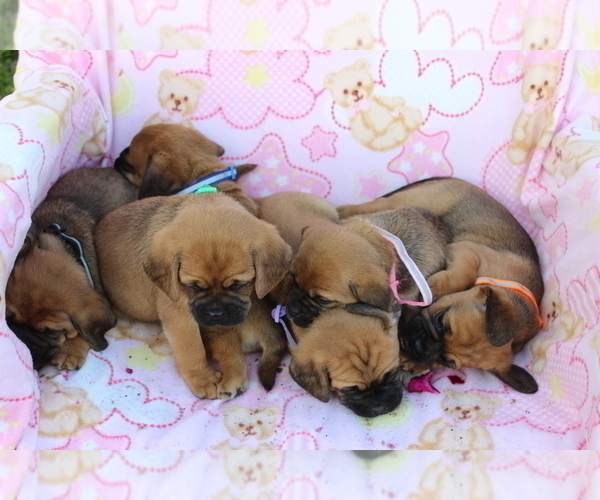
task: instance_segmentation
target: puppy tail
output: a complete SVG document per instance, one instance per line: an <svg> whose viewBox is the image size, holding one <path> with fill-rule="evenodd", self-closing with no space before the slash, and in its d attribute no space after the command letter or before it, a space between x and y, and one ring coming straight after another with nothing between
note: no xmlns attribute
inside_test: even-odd
<svg viewBox="0 0 600 500"><path fill-rule="evenodd" d="M274 349L265 350L259 363L258 372L260 382L267 392L273 388L278 370L281 362L286 352L285 344L281 344Z"/></svg>

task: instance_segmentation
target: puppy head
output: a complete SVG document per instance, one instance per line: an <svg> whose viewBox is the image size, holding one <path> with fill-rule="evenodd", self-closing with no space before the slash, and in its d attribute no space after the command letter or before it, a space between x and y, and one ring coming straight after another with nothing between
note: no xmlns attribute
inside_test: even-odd
<svg viewBox="0 0 600 500"><path fill-rule="evenodd" d="M400 342L403 351L413 361L423 366L431 368L446 366L456 368L467 367L484 369L491 372L512 388L522 393L536 393L538 386L532 376L525 370L512 364L513 354L521 348L525 340L516 341L515 339L528 339L537 333L536 314L531 305L523 300L513 301L506 290L495 287L476 286L466 291L446 295L413 317L399 330Z"/></svg>
<svg viewBox="0 0 600 500"><path fill-rule="evenodd" d="M257 219L242 208L239 204L221 193L199 195L184 207L173 221L157 232L153 239L144 264L144 269L148 277L173 301L185 300L196 321L202 326L234 326L244 322L250 309L252 292L262 298L281 281L288 270L291 257L291 249L281 238L273 226Z"/></svg>
<svg viewBox="0 0 600 500"><path fill-rule="evenodd" d="M364 305L350 305L347 310L339 308L322 315L307 329L297 331L299 339L298 347L294 350L290 370L291 377L312 395L323 402L329 401L332 390L339 395L341 403L362 417L373 417L387 413L395 409L400 403L402 396L402 384L399 368L399 347L396 328L396 320L387 311Z"/></svg>
<svg viewBox="0 0 600 500"><path fill-rule="evenodd" d="M560 74L560 64L556 61L530 65L525 67L525 72L522 85L522 97L525 102L535 105L541 102L549 101L554 95L558 82Z"/></svg>
<svg viewBox="0 0 600 500"><path fill-rule="evenodd" d="M374 90L374 81L369 71L369 62L363 58L358 60L352 65L345 68L335 73L327 74L324 81L324 85L330 92L335 102L342 107L354 107L358 105L361 100L370 98Z"/></svg>
<svg viewBox="0 0 600 500"><path fill-rule="evenodd" d="M290 272L294 282L287 304L288 314L297 326L306 327L325 310L359 302L386 310L391 308L392 295L389 284L389 274L393 259L386 242L367 224L361 221L356 221L351 225L346 224L339 226L316 226L305 229L301 243L291 265Z"/></svg>
<svg viewBox="0 0 600 500"><path fill-rule="evenodd" d="M113 166L132 183L140 188L140 198L151 196L166 195L180 189L203 176L223 169L223 164L217 161L217 157L225 153L223 148L194 129L177 124L156 124L144 128L133 138L130 146L123 151Z"/></svg>
<svg viewBox="0 0 600 500"><path fill-rule="evenodd" d="M34 231L30 230L7 283L6 299L7 303L7 318L14 326L17 334L22 333L24 341L32 349L32 353L40 353L41 358L46 359L49 354L43 355L62 345L65 339L79 335L90 344L93 349L99 351L105 349L108 344L103 334L115 325L116 317L110 309L106 300L93 289L82 266L69 254L59 237L44 233L37 235ZM37 336L41 337L36 341L32 340Z"/></svg>

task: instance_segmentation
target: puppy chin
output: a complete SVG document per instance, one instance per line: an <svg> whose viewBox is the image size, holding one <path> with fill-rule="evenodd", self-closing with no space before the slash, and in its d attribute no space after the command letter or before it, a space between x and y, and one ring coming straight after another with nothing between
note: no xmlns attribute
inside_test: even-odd
<svg viewBox="0 0 600 500"><path fill-rule="evenodd" d="M210 305L204 304L197 305L191 307L191 311L196 321L200 326L209 327L232 327L241 324L246 318L249 311L249 307L214 302Z"/></svg>
<svg viewBox="0 0 600 500"><path fill-rule="evenodd" d="M435 339L431 333L431 327L429 321L421 314L416 315L401 328L399 328L399 340L402 350L411 360L420 365L428 367L432 367L436 362L442 353L443 349L443 343Z"/></svg>
<svg viewBox="0 0 600 500"><path fill-rule="evenodd" d="M374 382L370 386L363 390L352 388L342 389L340 392L340 402L359 416L367 418L372 418L389 413L395 409L400 405L402 398L402 384L399 370L387 374L381 382Z"/></svg>

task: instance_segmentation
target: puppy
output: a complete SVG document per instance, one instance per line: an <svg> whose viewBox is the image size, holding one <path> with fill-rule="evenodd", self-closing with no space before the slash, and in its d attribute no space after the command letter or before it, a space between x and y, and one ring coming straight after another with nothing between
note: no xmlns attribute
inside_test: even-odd
<svg viewBox="0 0 600 500"><path fill-rule="evenodd" d="M222 147L209 139L196 130L177 124L157 124L144 127L132 140L131 145L124 150L116 161L114 167L132 183L140 188L139 198L173 194L200 178L224 169L224 165L217 158L225 153ZM233 180L219 182L218 188L244 205L251 213L256 214L256 204ZM256 168L253 163L235 167L239 176Z"/></svg>
<svg viewBox="0 0 600 500"><path fill-rule="evenodd" d="M66 174L50 189L46 198L32 214L32 223L8 281L6 293L8 325L30 349L36 370L50 363L61 369L78 369L83 365L89 348L100 351L108 346L104 333L115 325L116 319L104 294L99 274L92 230L99 220L114 209L137 198L138 190L111 168L80 168Z"/></svg>
<svg viewBox="0 0 600 500"><path fill-rule="evenodd" d="M309 226L320 224L330 224L335 225L339 224L339 216L335 207L323 198L307 193L290 191L277 193L261 198L254 198L258 208L258 217L263 220L275 226L285 242L290 245L294 256L301 244L303 230ZM273 301L279 304L285 304L294 281L287 273L285 277L269 295Z"/></svg>
<svg viewBox="0 0 600 500"><path fill-rule="evenodd" d="M269 305L261 301L281 280L289 268L291 249L280 237L273 226L256 218L231 198L221 193L205 193L168 197L155 197L137 201L112 212L98 224L95 234L102 276L109 299L118 313L139 321L160 321L173 351L176 368L196 397L216 399L234 398L245 389L247 382L247 367L243 353L261 348L263 353L259 366L259 379L267 390L272 388L279 363L285 352L285 343L278 328L271 319ZM207 356L220 362L222 373L212 368L207 361Z"/></svg>
<svg viewBox="0 0 600 500"><path fill-rule="evenodd" d="M290 374L297 383L315 397L325 402L329 400L332 392L337 392L342 404L361 416L372 417L391 411L399 405L402 397L402 382L399 371L399 348L396 330L393 326L397 321L387 312L373 307L355 305L354 314L338 308L324 315L305 328L293 327L299 345L291 351L293 359L290 365ZM297 192L282 192L256 200L259 207L259 216L276 227L284 240L290 245L294 255L302 245L302 232L314 226L335 228L340 224L336 209L327 201L314 195ZM288 275L270 294L276 303L285 304L293 284L292 276Z"/></svg>
<svg viewBox="0 0 600 500"><path fill-rule="evenodd" d="M448 268L431 276L428 280L434 297L434 303L417 314L400 329L401 346L410 359L420 365L431 368L442 366L482 368L491 372L515 390L525 393L536 393L538 385L528 372L512 363L513 355L542 328L538 308L544 290L538 257L534 243L510 212L482 190L462 180L450 178L436 178L409 185L387 196L365 204L340 206L338 210L342 217L402 207L417 207L431 211L442 219L451 233L453 241L449 248ZM504 287L502 281L477 280L482 277L513 282Z"/></svg>
<svg viewBox="0 0 600 500"><path fill-rule="evenodd" d="M395 286L400 299L412 301L418 298L419 292L417 285L403 261L399 259L392 244L381 235L377 228L382 228L402 240L409 255L426 278L446 266L447 247L450 239L448 231L437 217L424 210L405 208L343 221L340 225L316 225L304 229L301 244L292 262L290 270L294 283L287 302L287 313L296 325L303 328L308 327L316 317L326 310L358 303L366 304L391 312L399 307L391 283L391 276L395 273L399 283Z"/></svg>
<svg viewBox="0 0 600 500"><path fill-rule="evenodd" d="M293 359L290 364L290 374L295 381L312 395L323 402L329 401L332 392L337 392L341 403L359 416L371 418L391 412L398 407L402 398L402 377L397 330L397 316L378 308L363 304L350 309L336 308L321 315L306 329L292 326L299 345L293 351Z"/></svg>

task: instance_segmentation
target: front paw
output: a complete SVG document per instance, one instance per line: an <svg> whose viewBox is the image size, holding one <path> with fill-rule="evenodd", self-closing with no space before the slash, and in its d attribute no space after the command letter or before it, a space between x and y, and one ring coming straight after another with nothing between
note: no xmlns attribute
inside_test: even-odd
<svg viewBox="0 0 600 500"><path fill-rule="evenodd" d="M217 389L217 399L231 399L240 395L246 390L248 383L247 376L238 376L230 377L225 375L222 381L218 384Z"/></svg>
<svg viewBox="0 0 600 500"><path fill-rule="evenodd" d="M66 343L61 350L53 357L51 364L55 366L60 370L77 370L81 368L86 360L88 349L82 349L70 348Z"/></svg>
<svg viewBox="0 0 600 500"><path fill-rule="evenodd" d="M187 373L182 376L189 388L196 397L203 399L220 399L218 386L222 379L222 373L209 367L205 369Z"/></svg>
<svg viewBox="0 0 600 500"><path fill-rule="evenodd" d="M427 282L431 290L433 298L433 302L437 301L441 297L448 294L450 290L449 276L445 271L441 271L430 276L427 280Z"/></svg>
<svg viewBox="0 0 600 500"><path fill-rule="evenodd" d="M337 206L337 210L339 215L341 219L344 219L355 215L359 212L356 210L355 205L342 205L338 207Z"/></svg>

